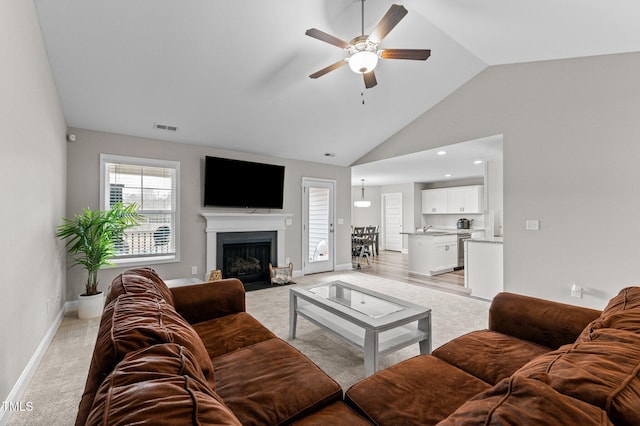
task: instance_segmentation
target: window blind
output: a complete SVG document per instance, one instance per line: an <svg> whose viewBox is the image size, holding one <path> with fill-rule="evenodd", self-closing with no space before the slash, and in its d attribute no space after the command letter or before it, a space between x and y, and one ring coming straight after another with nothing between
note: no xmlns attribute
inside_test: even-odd
<svg viewBox="0 0 640 426"><path fill-rule="evenodd" d="M128 205L135 203L138 207L138 213L144 218L138 226L126 230L120 241L116 243L117 254L115 261L127 259L132 260L156 257L172 259L176 257L178 236L177 220L178 206L178 168L176 163L125 157L103 156L104 185L103 200L104 208L108 208L119 202Z"/></svg>

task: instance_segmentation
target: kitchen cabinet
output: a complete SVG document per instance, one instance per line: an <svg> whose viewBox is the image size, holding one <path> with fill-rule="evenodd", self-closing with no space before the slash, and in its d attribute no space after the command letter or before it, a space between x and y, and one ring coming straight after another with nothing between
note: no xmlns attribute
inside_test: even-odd
<svg viewBox="0 0 640 426"><path fill-rule="evenodd" d="M475 185L477 186L468 186L452 188L449 188L448 193L447 211L450 213L482 213L483 208L482 197L482 186Z"/></svg>
<svg viewBox="0 0 640 426"><path fill-rule="evenodd" d="M483 212L483 185L468 186L445 188L426 190L421 190L422 202L422 214L450 214L471 213L479 214Z"/></svg>
<svg viewBox="0 0 640 426"><path fill-rule="evenodd" d="M466 240L465 247L465 286L471 290L471 295L480 298L490 300L497 294L503 290L503 243L497 239L477 240Z"/></svg>
<svg viewBox="0 0 640 426"><path fill-rule="evenodd" d="M448 193L447 189L441 189L425 190L421 191L422 199L422 214L440 214L447 213L448 203Z"/></svg>
<svg viewBox="0 0 640 426"><path fill-rule="evenodd" d="M408 235L408 266L409 272L430 276L452 271L457 266L458 260L458 249L457 234L435 235L417 233Z"/></svg>
<svg viewBox="0 0 640 426"><path fill-rule="evenodd" d="M435 272L446 270L450 270L456 267L458 263L458 258L457 237L455 241L445 241L437 243L434 243L433 249L434 257L432 270Z"/></svg>

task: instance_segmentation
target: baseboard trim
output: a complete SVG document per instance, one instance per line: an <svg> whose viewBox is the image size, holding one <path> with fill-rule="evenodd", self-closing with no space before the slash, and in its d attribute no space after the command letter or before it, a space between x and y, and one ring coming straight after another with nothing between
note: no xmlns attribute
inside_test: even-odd
<svg viewBox="0 0 640 426"><path fill-rule="evenodd" d="M75 309L77 309L77 300L76 302L67 302L60 310L27 364L6 399L0 406L0 426L5 426L12 412L12 407L17 407L20 409L29 409L28 401L20 401L27 386L32 378L62 322L63 317L67 311L73 310L72 305L75 303Z"/></svg>
<svg viewBox="0 0 640 426"><path fill-rule="evenodd" d="M351 270L353 269L353 265L352 263L348 263L346 264L342 264L336 265L335 270L336 271L342 271Z"/></svg>

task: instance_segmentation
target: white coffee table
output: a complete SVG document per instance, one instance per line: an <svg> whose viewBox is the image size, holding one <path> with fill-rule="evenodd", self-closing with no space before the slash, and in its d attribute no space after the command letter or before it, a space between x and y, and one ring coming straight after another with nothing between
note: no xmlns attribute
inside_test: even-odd
<svg viewBox="0 0 640 426"><path fill-rule="evenodd" d="M370 376L377 371L380 357L415 343L419 343L421 355L431 353L431 310L424 307L342 281L336 281L331 283L310 285L290 288L290 321L289 338L296 339L297 314L302 316L313 323L364 352L365 376Z"/></svg>

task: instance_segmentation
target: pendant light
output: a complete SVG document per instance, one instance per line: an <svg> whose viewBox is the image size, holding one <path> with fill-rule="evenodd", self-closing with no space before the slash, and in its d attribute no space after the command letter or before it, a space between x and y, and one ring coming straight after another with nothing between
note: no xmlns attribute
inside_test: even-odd
<svg viewBox="0 0 640 426"><path fill-rule="evenodd" d="M365 179L361 179L362 183L361 196L361 200L355 201L354 204L355 207L370 207L371 203L370 201L366 201L364 198L364 183Z"/></svg>

